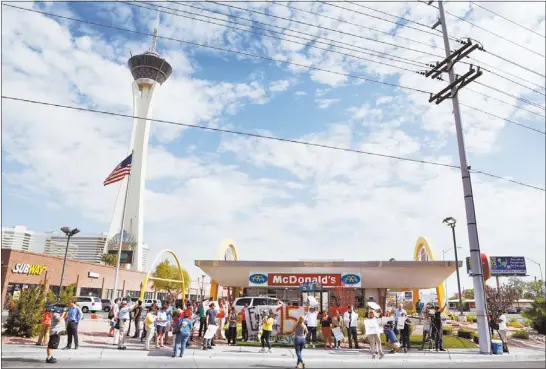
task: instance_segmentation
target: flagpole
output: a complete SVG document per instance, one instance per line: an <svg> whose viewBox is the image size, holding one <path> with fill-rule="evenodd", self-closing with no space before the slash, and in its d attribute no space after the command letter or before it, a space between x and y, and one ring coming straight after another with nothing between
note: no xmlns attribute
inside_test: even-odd
<svg viewBox="0 0 546 369"><path fill-rule="evenodd" d="M127 178L127 185L126 192L124 200L121 222L120 239L119 244L117 261L115 273L114 288L112 297L115 301L117 290L119 273L120 269L120 263L123 240L124 224L126 209L127 200L128 196L130 180L131 176L130 177L130 173Z"/></svg>

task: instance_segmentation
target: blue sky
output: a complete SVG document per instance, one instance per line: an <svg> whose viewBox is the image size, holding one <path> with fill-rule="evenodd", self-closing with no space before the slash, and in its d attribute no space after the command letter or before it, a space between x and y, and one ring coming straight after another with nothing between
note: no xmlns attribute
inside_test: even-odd
<svg viewBox="0 0 546 369"><path fill-rule="evenodd" d="M458 236L463 246L467 241L459 171L315 148L162 125L153 122L148 162L145 227L145 239L153 255L166 246L178 252L192 275L199 275L192 260L213 258L223 238L233 238L242 258L292 260L306 257L343 258L347 260L410 259L418 236L429 237L437 253L451 245L450 235L440 220L450 215L459 219ZM428 96L386 86L195 47L160 39L157 50L172 64L174 73L159 91L154 104L154 118L264 134L393 155L459 164L450 101L437 106L428 103ZM3 226L21 224L35 231L52 231L67 223L88 233L108 231L118 187L102 188L102 180L125 155L130 140L130 120L3 101L2 204ZM3 38L3 95L88 107L131 114L131 76L126 66L130 50L134 54L147 50L151 38L53 18L4 7ZM439 91L446 83L427 80L423 76L319 50L242 33L162 13L160 35L247 52L430 91ZM482 250L492 255L522 255L544 261L544 193L474 174L473 180ZM462 107L469 161L473 168L545 187L544 136ZM394 25L324 5L299 3L295 6L337 18L339 22L287 10L278 4L238 4L303 21L442 55L444 51L409 42L399 36L433 44L442 40L405 27L398 27L394 36L387 36L343 22L358 23L389 32ZM117 3L76 3L16 4L80 19L152 33L157 12ZM449 3L445 9L544 54L544 39L464 3ZM544 59L448 16L450 32L455 37L474 36L492 52L539 71L544 71ZM462 102L544 131L544 119L464 90L460 96ZM291 22L290 28L421 62L436 62L433 57ZM490 3L490 8L544 34L544 8L530 3ZM366 5L426 24L435 23L436 10L423 4L382 2ZM544 97L486 72L479 81L512 94L544 104ZM476 59L544 86L544 79L483 52L475 52ZM474 83L469 88L543 114L541 110ZM282 20L231 9L232 14L286 27ZM228 8L208 3L194 5L229 13ZM166 2L161 6L184 7ZM461 259L469 253L466 245Z"/></svg>

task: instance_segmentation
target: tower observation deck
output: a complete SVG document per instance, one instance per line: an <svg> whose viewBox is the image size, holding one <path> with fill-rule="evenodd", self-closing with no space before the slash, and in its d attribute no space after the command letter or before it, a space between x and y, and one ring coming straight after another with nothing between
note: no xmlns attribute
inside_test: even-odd
<svg viewBox="0 0 546 369"><path fill-rule="evenodd" d="M166 60L161 58L155 51L150 51L145 53L133 56L128 61L128 66L135 81L141 79L150 79L162 84L169 78L172 73L172 67Z"/></svg>

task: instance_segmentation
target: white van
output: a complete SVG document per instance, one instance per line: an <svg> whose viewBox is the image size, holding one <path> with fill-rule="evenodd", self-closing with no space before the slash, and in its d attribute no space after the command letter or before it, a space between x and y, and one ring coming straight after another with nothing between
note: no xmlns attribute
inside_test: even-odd
<svg viewBox="0 0 546 369"><path fill-rule="evenodd" d="M280 305L285 306L286 304L279 299L265 296L261 296L257 297L242 297L235 299L233 305L235 308L237 315L241 311L245 304L248 304L248 307L259 306L271 306L271 307Z"/></svg>
<svg viewBox="0 0 546 369"><path fill-rule="evenodd" d="M143 307L146 309L152 306L154 302L156 303L159 308L160 306L161 308L162 304L161 300L157 299L145 299L143 302Z"/></svg>
<svg viewBox="0 0 546 369"><path fill-rule="evenodd" d="M101 299L98 297L86 296L77 296L76 299L77 304L81 309L83 313L87 313L90 311L94 313L98 311L102 311L102 306Z"/></svg>

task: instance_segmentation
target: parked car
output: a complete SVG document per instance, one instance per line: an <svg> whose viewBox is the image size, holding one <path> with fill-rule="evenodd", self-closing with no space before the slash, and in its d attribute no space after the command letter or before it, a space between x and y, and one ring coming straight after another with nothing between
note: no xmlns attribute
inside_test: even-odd
<svg viewBox="0 0 546 369"><path fill-rule="evenodd" d="M46 310L52 312L56 312L60 314L62 314L68 310L68 308L67 304L57 303L53 303L55 304L48 304L46 308Z"/></svg>
<svg viewBox="0 0 546 369"><path fill-rule="evenodd" d="M147 309L147 308L151 307L154 302L156 302L157 306L161 307L160 306L162 305L161 300L155 299L145 299L143 303L143 307Z"/></svg>
<svg viewBox="0 0 546 369"><path fill-rule="evenodd" d="M246 303L248 307L263 306L276 306L280 305L285 306L286 304L279 299L265 296L260 296L258 297L242 297L235 299L233 305L236 309L236 313L239 313Z"/></svg>
<svg viewBox="0 0 546 369"><path fill-rule="evenodd" d="M101 299L98 297L86 296L77 296L76 298L77 304L81 309L83 313L87 313L90 311L94 313L102 310L102 306Z"/></svg>
<svg viewBox="0 0 546 369"><path fill-rule="evenodd" d="M114 302L110 299L101 299L102 310L105 312L108 312L112 309L113 303Z"/></svg>

